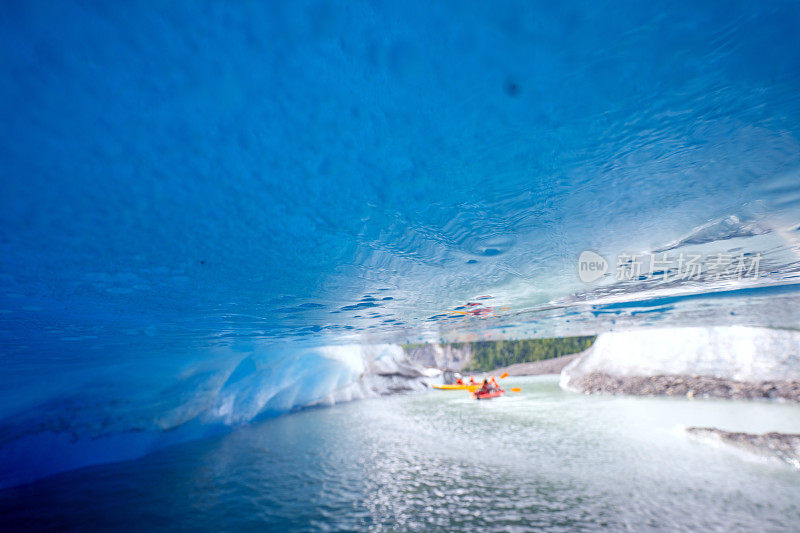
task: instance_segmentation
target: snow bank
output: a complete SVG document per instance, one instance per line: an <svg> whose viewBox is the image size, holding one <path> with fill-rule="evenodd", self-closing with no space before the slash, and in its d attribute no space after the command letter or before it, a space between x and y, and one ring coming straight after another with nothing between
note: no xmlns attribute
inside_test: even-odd
<svg viewBox="0 0 800 533"><path fill-rule="evenodd" d="M599 336L592 348L562 371L561 386L569 389L571 382L593 373L624 377L670 375L697 375L737 381L800 380L800 332L762 328L732 326L728 327L696 327L653 329L604 333Z"/></svg>

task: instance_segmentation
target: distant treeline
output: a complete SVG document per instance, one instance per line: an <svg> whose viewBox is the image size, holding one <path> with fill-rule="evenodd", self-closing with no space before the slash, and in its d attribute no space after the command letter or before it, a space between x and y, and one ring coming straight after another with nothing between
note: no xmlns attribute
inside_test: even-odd
<svg viewBox="0 0 800 533"><path fill-rule="evenodd" d="M471 347L471 359L464 371L471 372L488 371L518 363L538 361L580 352L590 347L597 336L586 336L584 337L572 337L510 341L486 341L469 343ZM455 344L454 346L462 347L466 344Z"/></svg>

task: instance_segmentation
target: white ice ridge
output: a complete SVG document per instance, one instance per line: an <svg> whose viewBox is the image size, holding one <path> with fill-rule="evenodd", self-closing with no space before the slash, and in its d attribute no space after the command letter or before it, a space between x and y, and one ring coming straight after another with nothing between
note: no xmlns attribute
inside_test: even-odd
<svg viewBox="0 0 800 533"><path fill-rule="evenodd" d="M243 354L228 349L211 353L206 360L194 362L183 368L173 368L166 364L159 373L144 368L138 374L130 367L106 379L113 379L113 387L101 381L89 381L67 396L55 396L41 404L0 421L3 438L0 442L0 488L27 482L55 473L85 466L135 458L165 446L227 431L231 427L313 405L325 405L385 394L426 389L420 369L410 364L399 346L386 344L303 347L288 345L255 347Z"/></svg>
<svg viewBox="0 0 800 533"><path fill-rule="evenodd" d="M202 417L209 421L220 421L226 424L235 424L249 421L264 413L275 414L310 405L329 404L425 388L420 369L410 364L400 346L388 344L370 345L351 344L308 348L285 359L263 358L253 355L242 360L215 395L214 407Z"/></svg>
<svg viewBox="0 0 800 533"><path fill-rule="evenodd" d="M562 388L572 379L595 371L617 376L700 375L740 381L783 380L800 380L800 331L738 326L719 327L644 328L635 330L603 333L585 354L565 368L561 377Z"/></svg>

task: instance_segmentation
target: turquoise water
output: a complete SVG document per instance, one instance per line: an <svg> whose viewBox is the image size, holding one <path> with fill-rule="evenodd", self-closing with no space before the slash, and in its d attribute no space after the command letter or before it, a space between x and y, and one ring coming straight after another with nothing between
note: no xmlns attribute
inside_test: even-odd
<svg viewBox="0 0 800 533"><path fill-rule="evenodd" d="M332 531L349 530L453 531L486 528L502 531L542 530L551 531L610 530L795 531L800 519L800 474L789 466L688 439L680 428L685 425L715 426L731 430L800 432L800 405L668 399L588 397L559 390L555 375L509 381L525 391L492 402L475 402L462 392L441 392L363 401L297 413L241 428L226 436L169 448L137 461L94 467L62 474L35 484L0 492L0 509L5 525L84 529L163 529Z"/></svg>

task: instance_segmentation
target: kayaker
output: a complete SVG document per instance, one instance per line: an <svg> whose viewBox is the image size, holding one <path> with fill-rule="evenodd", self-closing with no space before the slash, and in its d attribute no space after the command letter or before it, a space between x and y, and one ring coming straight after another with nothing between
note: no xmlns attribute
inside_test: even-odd
<svg viewBox="0 0 800 533"><path fill-rule="evenodd" d="M491 385L487 379L484 379L483 383L477 394L487 394L493 391L495 388Z"/></svg>
<svg viewBox="0 0 800 533"><path fill-rule="evenodd" d="M490 383L494 389L498 389L500 388L494 376L493 375L490 379Z"/></svg>
<svg viewBox="0 0 800 533"><path fill-rule="evenodd" d="M464 385L463 379L460 377L459 376L456 380L456 384L460 385Z"/></svg>

